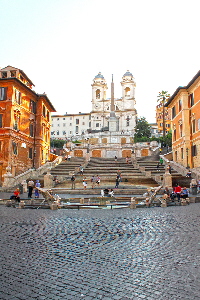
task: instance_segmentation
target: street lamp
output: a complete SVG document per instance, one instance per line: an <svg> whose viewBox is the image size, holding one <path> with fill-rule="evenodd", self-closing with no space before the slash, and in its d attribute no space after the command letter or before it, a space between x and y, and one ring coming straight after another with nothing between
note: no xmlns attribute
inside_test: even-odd
<svg viewBox="0 0 200 300"><path fill-rule="evenodd" d="M189 150L190 149L186 148L186 155L187 163L186 161L187 167L188 169L189 167L188 162L188 158Z"/></svg>

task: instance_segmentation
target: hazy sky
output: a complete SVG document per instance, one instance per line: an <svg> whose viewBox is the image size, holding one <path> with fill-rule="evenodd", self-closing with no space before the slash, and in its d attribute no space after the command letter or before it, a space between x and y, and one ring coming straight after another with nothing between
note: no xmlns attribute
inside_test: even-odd
<svg viewBox="0 0 200 300"><path fill-rule="evenodd" d="M165 1L159 0L55 0L0 0L1 13L0 22L0 68L9 65L22 69L35 84L35 91L39 93L46 92L50 100L59 114L83 112L89 112L91 108L91 84L95 75L101 71L110 87L111 74L114 73L115 91L115 97L121 97L121 79L126 70L130 70L135 78L136 84L136 107L138 111L138 116L145 116L149 122L155 122L155 107L157 103L158 91L165 90L172 94L178 86L186 85L199 70L199 50L200 46L199 31L199 18L200 0L172 0ZM110 98L110 89L109 89L106 96Z"/></svg>

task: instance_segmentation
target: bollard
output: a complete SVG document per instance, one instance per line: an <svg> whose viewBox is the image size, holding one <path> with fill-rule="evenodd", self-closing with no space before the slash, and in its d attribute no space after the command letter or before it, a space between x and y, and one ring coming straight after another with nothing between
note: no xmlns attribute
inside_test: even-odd
<svg viewBox="0 0 200 300"><path fill-rule="evenodd" d="M52 203L51 205L50 203L50 209L53 210L57 210L58 209L58 205L56 203Z"/></svg>
<svg viewBox="0 0 200 300"><path fill-rule="evenodd" d="M167 207L167 203L166 200L162 199L161 202L161 207Z"/></svg>
<svg viewBox="0 0 200 300"><path fill-rule="evenodd" d="M131 198L130 209L136 209L136 205L135 198L133 197Z"/></svg>
<svg viewBox="0 0 200 300"><path fill-rule="evenodd" d="M84 204L84 198L80 198L80 204Z"/></svg>
<svg viewBox="0 0 200 300"><path fill-rule="evenodd" d="M181 201L181 205L184 206L188 205L187 204L187 203L186 199L182 199Z"/></svg>
<svg viewBox="0 0 200 300"><path fill-rule="evenodd" d="M24 209L25 207L25 202L24 201L20 201L19 203L19 207L20 209Z"/></svg>
<svg viewBox="0 0 200 300"><path fill-rule="evenodd" d="M13 202L11 201L13 200L7 200L6 205L7 207L11 207Z"/></svg>

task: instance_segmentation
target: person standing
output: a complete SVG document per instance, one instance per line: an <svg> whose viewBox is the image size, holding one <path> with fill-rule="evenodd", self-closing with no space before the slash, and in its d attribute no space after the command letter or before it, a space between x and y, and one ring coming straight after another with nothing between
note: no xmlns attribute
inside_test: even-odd
<svg viewBox="0 0 200 300"><path fill-rule="evenodd" d="M99 186L100 184L100 176L97 175L96 180L96 182Z"/></svg>
<svg viewBox="0 0 200 300"><path fill-rule="evenodd" d="M180 197L182 189L180 185L177 184L175 188L174 187L174 191L177 197L178 201L180 201Z"/></svg>
<svg viewBox="0 0 200 300"><path fill-rule="evenodd" d="M32 196L34 186L34 182L32 179L28 181L28 198L31 198Z"/></svg>
<svg viewBox="0 0 200 300"><path fill-rule="evenodd" d="M117 175L116 180L115 188L118 188L119 186L119 175L118 177Z"/></svg>
<svg viewBox="0 0 200 300"><path fill-rule="evenodd" d="M38 181L40 180L36 180L35 189L35 198L39 198L39 192L38 188L42 187L41 186L40 182Z"/></svg>
<svg viewBox="0 0 200 300"><path fill-rule="evenodd" d="M95 187L95 176L93 176L91 177L92 189Z"/></svg>
<svg viewBox="0 0 200 300"><path fill-rule="evenodd" d="M73 174L71 178L71 189L75 189L75 175Z"/></svg>
<svg viewBox="0 0 200 300"><path fill-rule="evenodd" d="M87 187L87 185L86 176L83 180L83 186L85 190Z"/></svg>

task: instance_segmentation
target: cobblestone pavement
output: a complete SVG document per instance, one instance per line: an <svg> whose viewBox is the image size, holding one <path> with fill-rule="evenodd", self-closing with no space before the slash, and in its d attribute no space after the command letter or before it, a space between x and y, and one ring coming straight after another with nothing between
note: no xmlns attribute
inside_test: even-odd
<svg viewBox="0 0 200 300"><path fill-rule="evenodd" d="M171 207L165 208L106 210L59 210L55 211L38 209L32 210L26 209L22 210L0 206L0 265L1 269L0 276L0 299L11 300L24 299L28 300L37 299L50 299L54 300L77 299L90 300L95 299L114 300L127 299L150 300L154 299L158 300L177 299L187 300L200 299L200 204L193 204L186 207Z"/></svg>

